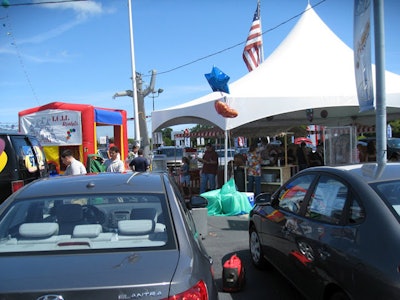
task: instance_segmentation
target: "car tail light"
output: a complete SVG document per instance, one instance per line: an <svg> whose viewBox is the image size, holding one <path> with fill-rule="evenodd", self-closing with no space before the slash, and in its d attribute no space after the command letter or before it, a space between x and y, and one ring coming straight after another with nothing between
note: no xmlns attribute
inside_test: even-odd
<svg viewBox="0 0 400 300"><path fill-rule="evenodd" d="M18 180L16 181L12 181L11 184L12 192L14 192L23 187L24 185L24 181L22 180Z"/></svg>
<svg viewBox="0 0 400 300"><path fill-rule="evenodd" d="M181 300L185 299L190 300L190 299L197 300L206 300L208 299L208 295L206 285L203 281L199 281L198 283L189 289L179 294L171 296L163 300Z"/></svg>

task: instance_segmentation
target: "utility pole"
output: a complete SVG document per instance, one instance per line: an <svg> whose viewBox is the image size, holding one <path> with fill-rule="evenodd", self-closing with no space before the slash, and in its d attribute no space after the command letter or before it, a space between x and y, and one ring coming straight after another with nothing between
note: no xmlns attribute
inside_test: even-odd
<svg viewBox="0 0 400 300"><path fill-rule="evenodd" d="M137 109L135 112L134 120L139 130L135 135L141 137L141 141L135 140L144 151L144 156L148 158L150 154L150 142L148 134L144 101L144 98L151 93L154 93L155 80L156 76L156 70L152 70L150 85L144 90L142 90L143 86L142 77L140 73L136 73L135 81L137 87L136 94L131 90L127 90L120 92L115 93L113 97L114 99L117 97L128 96L133 98L134 105L137 102ZM136 101L134 100L136 95Z"/></svg>
<svg viewBox="0 0 400 300"><path fill-rule="evenodd" d="M152 70L150 85L143 91L142 88L143 83L142 78L139 73L136 78L137 85L138 113L139 120L140 134L142 138L141 148L143 148L144 156L148 158L150 154L150 142L148 134L146 116L144 101L144 98L151 93L153 93L155 84L156 70Z"/></svg>

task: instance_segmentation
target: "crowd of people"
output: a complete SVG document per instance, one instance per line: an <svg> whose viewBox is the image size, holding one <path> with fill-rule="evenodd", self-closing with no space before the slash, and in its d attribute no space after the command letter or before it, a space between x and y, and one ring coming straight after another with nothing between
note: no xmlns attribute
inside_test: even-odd
<svg viewBox="0 0 400 300"><path fill-rule="evenodd" d="M144 156L143 149L140 149L139 146L135 145L132 147L132 151L129 152L126 162L121 159L120 149L112 143L109 147L107 151L108 159L102 160L102 167L105 172L109 172L120 173L125 172L128 166L132 171L137 172L147 172L150 168L150 163L148 159ZM62 162L66 167L65 171L63 175L77 175L86 174L87 170L83 163L74 157L72 150L67 149L62 152L61 157Z"/></svg>
<svg viewBox="0 0 400 300"><path fill-rule="evenodd" d="M285 155L285 149L281 145L268 143L256 143L251 145L248 152L243 154L237 153L234 157L228 164L228 176L233 177L237 170L244 170L244 166L247 171L247 178L242 178L242 180L235 180L239 190L244 191L246 186L247 192L254 192L255 196L261 192L262 166L283 166L286 162L291 165L298 165L299 170L314 166L324 165L323 148L321 144L314 151L303 142L299 145L291 145L287 150L287 155ZM204 155L197 160L203 165L200 171L200 194L217 188L216 180L219 168L218 156L213 146L210 143L206 145ZM190 161L189 157L183 157L180 170L179 181L181 188L185 195L190 191L190 185L191 181L189 169Z"/></svg>
<svg viewBox="0 0 400 300"><path fill-rule="evenodd" d="M255 197L261 192L262 166L271 166L297 165L299 171L311 167L324 165L324 156L323 145L319 144L316 148L312 148L303 141L298 145L294 144L290 144L286 150L280 144L261 142L250 145L248 153L241 154L237 153L234 157L228 164L228 176L232 177L237 175L236 171L246 169L247 177L237 181L238 189L244 191L246 187L247 192L254 192ZM135 172L147 172L150 168L150 162L144 155L143 151L136 144L129 153L126 162L121 160L119 148L112 144L108 150L109 159L107 159L102 163L106 172L123 172L128 168ZM201 194L217 188L216 180L219 168L218 156L212 144L208 143L205 149L204 155L197 160L203 165L200 171L200 184L199 193ZM62 162L67 166L64 175L73 175L84 174L87 172L85 166L78 160L74 158L71 150L65 150L61 156ZM183 156L179 176L179 183L182 193L186 196L191 195L191 176L190 170L191 162L189 157ZM366 147L358 145L359 162L375 161L376 157L375 145L371 142ZM397 160L396 156L391 160Z"/></svg>

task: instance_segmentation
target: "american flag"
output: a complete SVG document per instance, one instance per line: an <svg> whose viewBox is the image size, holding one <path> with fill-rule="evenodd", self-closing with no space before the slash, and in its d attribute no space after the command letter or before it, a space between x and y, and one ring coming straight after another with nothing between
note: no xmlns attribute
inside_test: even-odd
<svg viewBox="0 0 400 300"><path fill-rule="evenodd" d="M243 58L246 65L249 71L249 72L256 68L263 60L262 31L261 27L260 10L260 2L258 1L256 10L253 19L252 25L249 32L245 47L243 53Z"/></svg>

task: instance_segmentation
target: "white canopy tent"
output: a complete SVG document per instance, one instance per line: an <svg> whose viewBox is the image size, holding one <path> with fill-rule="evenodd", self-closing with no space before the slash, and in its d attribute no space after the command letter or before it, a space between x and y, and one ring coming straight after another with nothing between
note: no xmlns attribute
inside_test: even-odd
<svg viewBox="0 0 400 300"><path fill-rule="evenodd" d="M231 93L214 92L184 104L158 111L152 112L152 127L154 132L166 127L183 124L200 124L217 126L235 136L243 135L248 136L264 136L286 131L292 127L309 123L306 117L306 109L313 109L313 124L329 126L340 126L354 124L371 125L375 124L375 111L359 113L359 107L356 88L353 50L344 43L332 32L311 7L307 6L306 11L288 35L270 56L256 69L229 85ZM385 71L387 121L400 118L400 76L391 72ZM214 102L222 97L231 108L238 110L238 116L234 118L224 118L215 111Z"/></svg>

